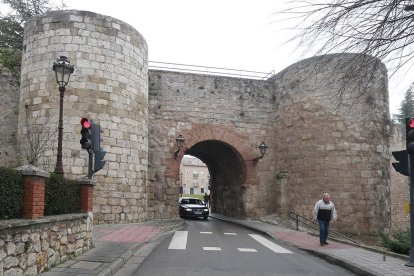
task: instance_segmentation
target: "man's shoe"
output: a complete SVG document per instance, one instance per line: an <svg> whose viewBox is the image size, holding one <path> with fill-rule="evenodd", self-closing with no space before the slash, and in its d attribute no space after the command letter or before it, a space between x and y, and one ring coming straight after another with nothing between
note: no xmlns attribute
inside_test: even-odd
<svg viewBox="0 0 414 276"><path fill-rule="evenodd" d="M325 246L326 245L330 244L328 242L324 242Z"/></svg>
<svg viewBox="0 0 414 276"><path fill-rule="evenodd" d="M320 246L324 246L325 244L324 243L320 243Z"/></svg>

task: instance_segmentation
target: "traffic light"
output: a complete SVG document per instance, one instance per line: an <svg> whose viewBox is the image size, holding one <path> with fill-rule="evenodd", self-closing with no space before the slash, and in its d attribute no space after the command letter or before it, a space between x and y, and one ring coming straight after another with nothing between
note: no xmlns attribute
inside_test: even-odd
<svg viewBox="0 0 414 276"><path fill-rule="evenodd" d="M401 150L403 151L396 151L392 152L392 154L397 162L393 162L392 165L396 171L406 176L409 176L408 165L408 155L406 150Z"/></svg>
<svg viewBox="0 0 414 276"><path fill-rule="evenodd" d="M407 153L410 154L414 154L414 118L406 118L406 145Z"/></svg>
<svg viewBox="0 0 414 276"><path fill-rule="evenodd" d="M107 160L103 160L103 159L106 153L100 146L101 139L100 134L101 134L100 125L94 123L92 131L93 132L92 139L92 149L94 153L94 172L101 170L104 166Z"/></svg>
<svg viewBox="0 0 414 276"><path fill-rule="evenodd" d="M90 150L92 145L92 129L91 131L92 125L92 121L86 118L82 118L80 122L82 127L81 132L81 137L82 137L80 141L81 147L83 149Z"/></svg>

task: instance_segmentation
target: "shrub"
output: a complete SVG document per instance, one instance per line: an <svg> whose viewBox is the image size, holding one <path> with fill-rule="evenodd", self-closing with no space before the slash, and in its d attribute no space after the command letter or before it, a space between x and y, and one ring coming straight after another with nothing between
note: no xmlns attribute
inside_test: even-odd
<svg viewBox="0 0 414 276"><path fill-rule="evenodd" d="M20 172L10 168L0 167L0 219L9 219L20 218L22 215L23 209L24 189L23 178Z"/></svg>
<svg viewBox="0 0 414 276"><path fill-rule="evenodd" d="M51 174L50 178L46 180L45 191L45 215L55 215L73 213L80 213L80 187L78 182L74 180L64 179L61 175L55 174Z"/></svg>
<svg viewBox="0 0 414 276"><path fill-rule="evenodd" d="M393 252L401 254L409 255L410 249L410 232L409 228L402 230L398 230L391 234L392 235L387 235L381 234L382 240L382 244L388 249Z"/></svg>

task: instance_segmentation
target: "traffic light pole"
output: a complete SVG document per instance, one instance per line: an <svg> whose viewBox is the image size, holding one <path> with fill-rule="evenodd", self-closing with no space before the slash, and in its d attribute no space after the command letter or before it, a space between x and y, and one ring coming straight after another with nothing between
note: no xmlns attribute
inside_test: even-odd
<svg viewBox="0 0 414 276"><path fill-rule="evenodd" d="M414 267L414 207L413 209L414 203L414 167L413 169L414 161L414 154L409 154L409 165L408 163L409 171L409 184L410 210L410 236L411 240L410 247L410 252L409 263L406 263L406 266Z"/></svg>
<svg viewBox="0 0 414 276"><path fill-rule="evenodd" d="M94 174L93 169L93 152L90 148L88 151L89 158L88 167L88 173L87 178L91 180L92 180L93 172Z"/></svg>

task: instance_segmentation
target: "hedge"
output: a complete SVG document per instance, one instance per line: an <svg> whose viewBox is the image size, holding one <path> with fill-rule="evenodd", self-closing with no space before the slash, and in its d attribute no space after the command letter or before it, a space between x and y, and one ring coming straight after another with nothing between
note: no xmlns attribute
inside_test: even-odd
<svg viewBox="0 0 414 276"><path fill-rule="evenodd" d="M0 219L9 219L18 218L22 217L23 210L24 190L23 178L20 172L10 168L0 167Z"/></svg>

